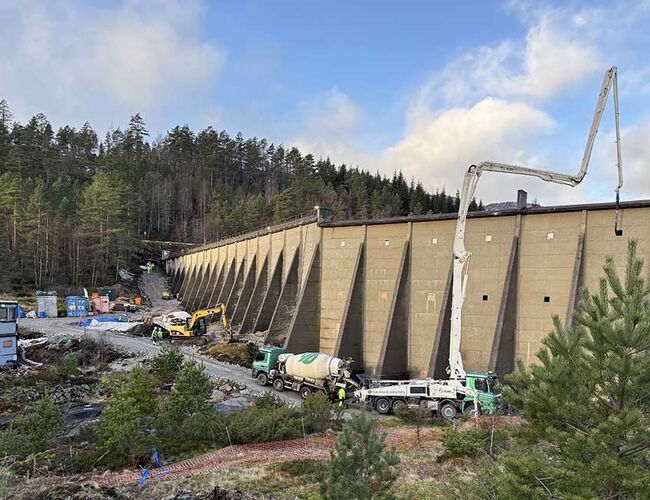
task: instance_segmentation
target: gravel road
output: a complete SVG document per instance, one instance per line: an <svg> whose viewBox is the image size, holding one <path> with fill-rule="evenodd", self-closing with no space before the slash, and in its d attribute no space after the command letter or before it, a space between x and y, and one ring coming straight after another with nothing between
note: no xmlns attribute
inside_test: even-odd
<svg viewBox="0 0 650 500"><path fill-rule="evenodd" d="M136 355L154 356L158 354L163 347L152 344L149 338L132 336L123 333L103 331L98 331L77 326L78 322L68 318L49 318L47 319L21 319L19 324L22 328L48 336L65 334L78 336L87 335L96 340L103 339ZM227 378L244 384L250 389L251 393L257 393L272 392L286 402L293 404L299 403L301 400L298 394L290 392L278 393L270 387L261 387L253 380L248 369L238 366L220 362L198 353L196 349L190 346L185 346L180 348L187 359L195 359L203 364L207 373L214 378Z"/></svg>
<svg viewBox="0 0 650 500"><path fill-rule="evenodd" d="M154 356L158 354L162 347L153 344L149 338L131 336L124 333L101 331L79 327L77 318L58 318L32 319L24 318L19 321L20 327L45 335L57 335L64 334L80 336L85 334L95 339L104 339L111 343L137 355ZM299 403L301 399L297 393L289 392L278 393L270 387L261 387L252 379L249 369L235 365L220 362L198 353L196 347L184 346L180 348L188 359L195 359L203 364L207 373L214 378L227 378L244 384L249 388L251 393L257 393L272 392L286 402L293 404ZM174 299L170 300L162 300L161 293L168 288L167 277L161 272L155 270L151 274L143 273L140 279L140 286L142 294L147 297L152 304L152 308L145 313L146 316L155 316L183 309L180 302ZM138 319L138 315L130 315L134 319Z"/></svg>

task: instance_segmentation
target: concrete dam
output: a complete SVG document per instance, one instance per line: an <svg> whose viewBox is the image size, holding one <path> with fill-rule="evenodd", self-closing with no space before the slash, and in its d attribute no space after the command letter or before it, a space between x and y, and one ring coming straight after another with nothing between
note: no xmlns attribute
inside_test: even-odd
<svg viewBox="0 0 650 500"><path fill-rule="evenodd" d="M376 220L334 222L322 208L317 215L169 255L162 261L174 292L179 294L187 311L225 301L235 330L243 332L268 332L269 341L294 352L319 351L341 357L350 357L369 375L377 377L443 377L447 366L451 304L452 254L456 214L404 217ZM473 212L467 222L466 247L472 252L463 317L462 353L466 370L493 370L502 374L512 371L517 360L532 364L544 336L552 329L552 316L557 315L567 324L583 287L596 291L606 256L612 256L620 270L624 265L628 239L636 238L647 268L650 258L650 200L621 203L623 236L614 235L615 208L613 203L512 209L498 212Z"/></svg>

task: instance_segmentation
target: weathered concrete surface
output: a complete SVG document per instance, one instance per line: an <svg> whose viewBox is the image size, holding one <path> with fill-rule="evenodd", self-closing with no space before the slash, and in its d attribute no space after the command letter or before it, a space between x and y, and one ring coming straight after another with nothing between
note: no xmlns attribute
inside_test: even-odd
<svg viewBox="0 0 650 500"><path fill-rule="evenodd" d="M327 223L309 222L275 228L200 248L164 261L174 290L190 295L194 304L205 303L208 296L238 299L229 305L243 331L268 328L292 350L317 350L336 355L353 357L366 373L381 376L404 374L415 377L444 375L447 360L452 253L455 224L455 214L374 221ZM615 237L613 204L606 204L514 210L493 214L482 213L469 217L466 233L466 247L472 254L463 319L462 353L467 370L494 368L502 372L512 369L516 360L533 363L542 339L552 327L552 315L557 315L565 322L570 320L569 312L584 286L596 288L606 256L612 255L618 267L623 266L628 238L638 238L640 253L650 262L650 201L623 203L623 237Z"/></svg>

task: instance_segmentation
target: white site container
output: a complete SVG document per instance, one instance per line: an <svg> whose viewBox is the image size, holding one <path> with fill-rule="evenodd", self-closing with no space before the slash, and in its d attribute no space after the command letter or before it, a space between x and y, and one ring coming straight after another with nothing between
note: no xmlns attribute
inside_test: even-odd
<svg viewBox="0 0 650 500"><path fill-rule="evenodd" d="M57 296L53 295L37 295L36 298L36 309L37 317L57 317Z"/></svg>
<svg viewBox="0 0 650 500"><path fill-rule="evenodd" d="M314 379L324 379L330 376L337 376L341 374L344 368L342 359L319 353L287 354L282 354L278 357L279 361L285 363L285 373L293 377L298 377Z"/></svg>

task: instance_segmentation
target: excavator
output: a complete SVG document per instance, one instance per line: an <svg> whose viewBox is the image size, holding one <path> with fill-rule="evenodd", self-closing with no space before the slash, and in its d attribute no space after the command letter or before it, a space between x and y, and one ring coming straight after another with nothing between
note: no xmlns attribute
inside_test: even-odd
<svg viewBox="0 0 650 500"><path fill-rule="evenodd" d="M171 341L178 340L182 340L204 336L207 332L207 319L220 321L225 331L230 333L230 322L226 312L227 308L226 303L221 303L214 307L199 309L190 315L186 313L180 317L176 312L174 317L167 315L157 322L166 330Z"/></svg>
<svg viewBox="0 0 650 500"><path fill-rule="evenodd" d="M587 173L594 143L609 94L613 90L618 180L615 190L615 206L614 231L617 236L622 236L620 201L619 193L623 185L617 75L617 69L615 65L605 72L580 168L575 175L531 168L518 165L486 161L470 166L465 174L457 219L453 249L453 274L451 324L449 353L448 380L436 380L432 379L392 381L382 380L369 382L368 386L355 392L355 396L361 401L367 402L382 414L408 404L416 404L435 410L443 417L452 419L458 411L472 415L483 412L492 413L499 407L499 395L497 391L497 374L490 372L465 372L461 352L462 312L467 287L469 264L471 253L465 248L465 230L468 211L482 172L492 172L536 177L548 182L574 187L581 183Z"/></svg>

